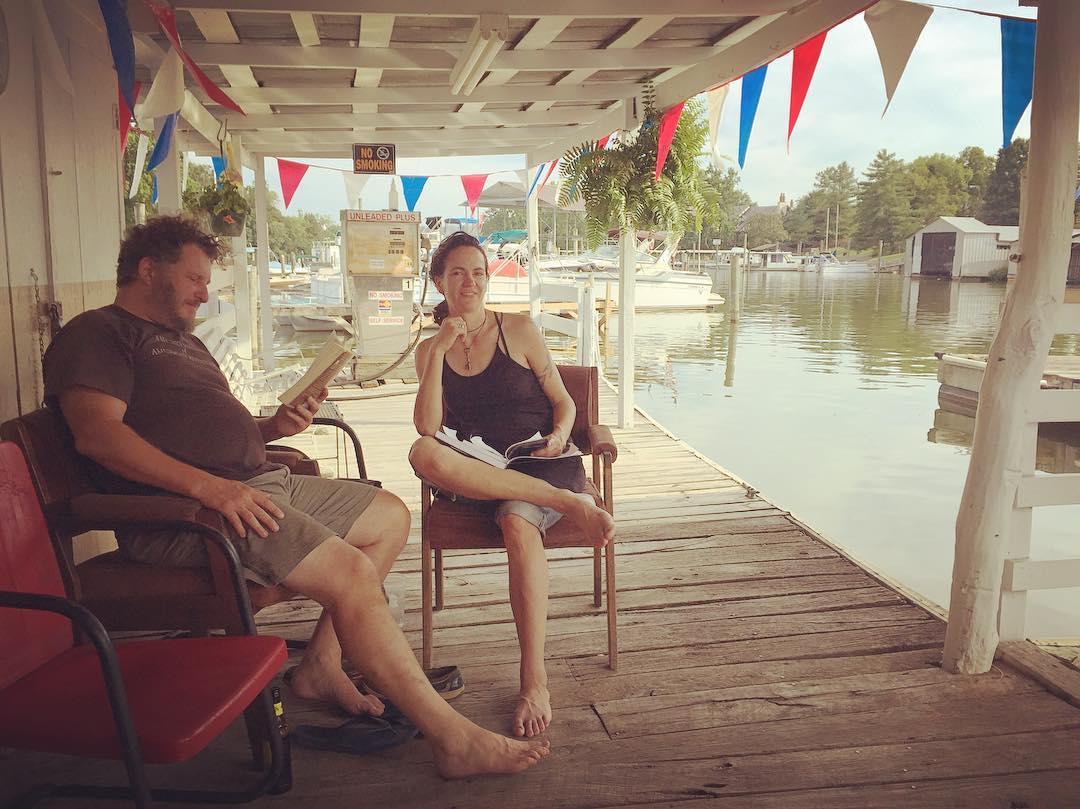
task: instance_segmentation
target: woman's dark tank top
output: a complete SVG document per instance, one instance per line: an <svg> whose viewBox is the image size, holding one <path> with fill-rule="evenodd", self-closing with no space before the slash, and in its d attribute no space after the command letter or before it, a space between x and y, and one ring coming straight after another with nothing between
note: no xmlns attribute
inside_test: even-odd
<svg viewBox="0 0 1080 809"><path fill-rule="evenodd" d="M495 318L499 336L492 360L482 372L473 376L463 376L453 370L445 359L442 374L445 425L466 436L479 435L491 446L501 452L515 442L529 438L538 432L545 436L553 430L553 407L532 370L522 366L510 357L500 316L496 313ZM580 458L554 459L514 465L518 470L544 479L559 487L583 491L584 471Z"/></svg>

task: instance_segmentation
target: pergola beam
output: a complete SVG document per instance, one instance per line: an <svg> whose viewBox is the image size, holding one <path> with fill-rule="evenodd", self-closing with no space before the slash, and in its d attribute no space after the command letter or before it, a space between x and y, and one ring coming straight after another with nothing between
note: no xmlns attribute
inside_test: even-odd
<svg viewBox="0 0 1080 809"><path fill-rule="evenodd" d="M494 11L513 17L535 18L564 15L576 18L644 18L655 16L657 8L654 0L599 0L585 5L575 0L505 0L495 5L489 0L466 0L434 10L429 0L229 0L228 6L231 11L357 15L373 13L428 17L474 17ZM802 4L806 0L682 0L677 9L679 15L697 17L748 16L784 12ZM176 0L176 9L221 9L221 0Z"/></svg>
<svg viewBox="0 0 1080 809"><path fill-rule="evenodd" d="M227 11L221 10L191 11L194 21L207 41L211 43L222 43L230 46L238 44L240 40ZM246 63L240 62L221 66L222 73L231 87L259 87L250 66ZM268 113L272 110L268 105L254 104L247 111L259 113Z"/></svg>
<svg viewBox="0 0 1080 809"><path fill-rule="evenodd" d="M394 113L382 112L374 120L371 114L336 113L279 113L246 115L229 114L227 119L230 130L241 131L279 127L286 129L363 129L374 126L382 129L424 127L524 127L579 124L603 115L605 110L597 108L571 107L539 112L506 110L469 112L427 112L423 111Z"/></svg>
<svg viewBox="0 0 1080 809"><path fill-rule="evenodd" d="M337 86L304 86L283 87L233 88L229 95L242 106L249 104L327 105L344 104L459 104L462 98L451 94L448 86L426 86L353 88ZM581 86L519 85L488 87L481 85L468 97L470 102L499 103L526 103L533 101L600 103L619 100L636 95L641 89L636 83L604 83Z"/></svg>
<svg viewBox="0 0 1080 809"><path fill-rule="evenodd" d="M307 47L320 46L321 40L314 19L314 15L310 13L292 12L290 15L299 41L303 47Z"/></svg>
<svg viewBox="0 0 1080 809"><path fill-rule="evenodd" d="M399 48L378 47L364 48L325 45L314 48L294 45L250 45L193 43L185 48L199 64L238 65L303 68L349 68L409 70L451 70L456 62L455 54L440 48L403 47ZM695 64L714 53L711 47L687 47L613 50L609 49L537 50L503 50L495 58L489 70L522 71L585 70L632 69L648 70Z"/></svg>

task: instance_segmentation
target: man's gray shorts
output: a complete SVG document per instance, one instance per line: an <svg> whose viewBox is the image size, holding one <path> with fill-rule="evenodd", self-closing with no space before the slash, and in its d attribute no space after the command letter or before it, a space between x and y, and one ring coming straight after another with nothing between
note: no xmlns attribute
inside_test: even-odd
<svg viewBox="0 0 1080 809"><path fill-rule="evenodd" d="M249 479L245 484L266 494L286 515L278 521L279 530L263 538L250 529L245 537L238 538L230 531L229 536L235 547L247 577L262 584L278 584L313 550L331 536L344 537L377 495L378 488L358 481L329 479L304 475L292 475L287 468L281 467ZM147 563L185 567L206 565L205 542L198 533L168 530L117 533L118 546L130 558Z"/></svg>

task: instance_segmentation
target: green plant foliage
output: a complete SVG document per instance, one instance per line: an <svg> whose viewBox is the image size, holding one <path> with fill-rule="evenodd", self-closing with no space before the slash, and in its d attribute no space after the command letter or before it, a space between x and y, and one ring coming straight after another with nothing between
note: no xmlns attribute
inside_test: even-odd
<svg viewBox="0 0 1080 809"><path fill-rule="evenodd" d="M645 105L643 122L638 131L609 149L598 149L596 142L584 143L567 151L563 159L563 183L559 204L566 207L580 199L584 200L586 241L589 247L595 247L607 238L609 230L626 228L667 232L669 242L676 243L685 231L698 231L708 210L708 203L700 185L696 160L705 143L708 128L699 100L690 100L685 106L659 179L654 179L661 112L655 107L653 92L650 86L644 93Z"/></svg>
<svg viewBox="0 0 1080 809"><path fill-rule="evenodd" d="M197 198L197 207L211 216L231 216L237 219L246 218L250 212L251 206L240 185L232 179L223 174L218 183L207 186Z"/></svg>

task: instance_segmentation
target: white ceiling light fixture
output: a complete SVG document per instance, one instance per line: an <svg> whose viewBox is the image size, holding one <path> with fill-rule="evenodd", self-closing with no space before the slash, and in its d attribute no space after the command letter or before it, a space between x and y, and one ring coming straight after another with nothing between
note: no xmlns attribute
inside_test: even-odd
<svg viewBox="0 0 1080 809"><path fill-rule="evenodd" d="M451 92L456 95L470 95L492 63L508 38L508 15L496 14L481 14L478 19L455 66L449 76Z"/></svg>

